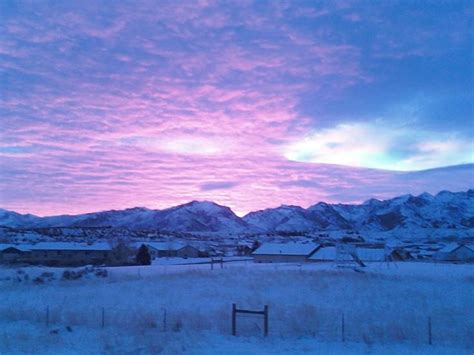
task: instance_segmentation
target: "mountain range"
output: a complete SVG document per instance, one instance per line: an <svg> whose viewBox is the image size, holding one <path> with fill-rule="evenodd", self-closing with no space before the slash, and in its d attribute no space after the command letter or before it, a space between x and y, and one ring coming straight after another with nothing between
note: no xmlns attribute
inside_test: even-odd
<svg viewBox="0 0 474 355"><path fill-rule="evenodd" d="M114 210L76 215L68 215L41 217L0 209L0 226L15 228L78 227L125 227L131 229L149 229L179 232L222 233L254 233L341 230L353 230L390 231L395 229L416 228L453 228L469 229L474 228L474 190L471 189L465 192L456 192L442 191L435 195L424 193L418 196L404 195L383 201L375 199L371 199L361 204L331 204L320 202L305 209L298 206L283 205L279 207L252 212L240 218L228 207L207 201L194 201L181 205L161 210L142 208L133 208L122 210Z"/></svg>

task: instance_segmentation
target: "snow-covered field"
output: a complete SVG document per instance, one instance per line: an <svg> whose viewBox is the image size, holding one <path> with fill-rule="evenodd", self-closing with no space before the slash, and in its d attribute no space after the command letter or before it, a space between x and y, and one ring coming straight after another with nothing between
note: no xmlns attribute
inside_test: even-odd
<svg viewBox="0 0 474 355"><path fill-rule="evenodd" d="M35 267L22 268L30 276L28 281L17 282L18 269L0 268L0 353L159 353L347 353L472 353L474 346L474 268L468 265L431 264L418 263L372 264L361 273L348 269L337 269L331 264L259 264L244 261L225 264L223 270L217 264L212 271L209 265L155 265L147 267L131 267L109 268L107 278L91 276L77 280L60 280L63 269ZM238 337L231 337L231 304L236 302L239 308L261 310L265 304L269 306L269 337L262 338L262 320L256 316L238 316ZM43 284L34 284L31 279L44 272L52 272L56 278ZM432 345L429 345L429 316L431 320ZM341 327L344 314L344 333Z"/></svg>

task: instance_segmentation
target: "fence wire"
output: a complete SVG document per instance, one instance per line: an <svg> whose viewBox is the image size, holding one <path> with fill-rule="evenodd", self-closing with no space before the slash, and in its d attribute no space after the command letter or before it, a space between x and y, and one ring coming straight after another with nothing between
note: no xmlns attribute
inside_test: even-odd
<svg viewBox="0 0 474 355"><path fill-rule="evenodd" d="M398 343L403 342L419 344L455 345L469 347L474 347L474 318L461 314L433 314L420 317L374 312L368 312L362 319L359 313L351 310L327 309L319 309L315 306L293 307L286 305L269 305L269 337L311 337L320 341L378 343ZM68 308L51 305L42 309L17 307L13 308L0 308L0 317L7 321L29 321L41 324L46 327L65 326L82 326L94 328L98 331L102 328L118 327L126 329L154 329L158 332L203 331L213 331L223 335L231 335L231 305L217 310L214 314L204 309L178 309L168 306L144 311L143 307L138 308L128 307L106 307L83 309ZM258 315L237 314L237 336L263 336L263 317Z"/></svg>

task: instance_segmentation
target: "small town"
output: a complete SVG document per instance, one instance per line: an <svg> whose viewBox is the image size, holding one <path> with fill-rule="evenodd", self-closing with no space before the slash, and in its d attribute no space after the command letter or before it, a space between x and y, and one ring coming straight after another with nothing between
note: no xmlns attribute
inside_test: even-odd
<svg viewBox="0 0 474 355"><path fill-rule="evenodd" d="M353 264L364 267L366 262L396 262L411 261L434 262L474 263L474 244L462 243L450 243L430 255L417 259L403 248L369 247L354 243L341 243L331 246L325 246L311 242L301 243L292 242L268 243L252 245L236 245L233 252L226 255L222 252L188 244L176 242L150 242L119 243L115 244L103 242L87 244L83 243L53 242L41 242L34 244L0 244L0 262L4 264L24 264L54 266L111 265L118 266L140 264L137 260L138 252L143 245L150 261L159 263L161 258L203 259L208 261L210 257L241 257L248 260L249 256L256 263L288 263L331 262L343 264Z"/></svg>

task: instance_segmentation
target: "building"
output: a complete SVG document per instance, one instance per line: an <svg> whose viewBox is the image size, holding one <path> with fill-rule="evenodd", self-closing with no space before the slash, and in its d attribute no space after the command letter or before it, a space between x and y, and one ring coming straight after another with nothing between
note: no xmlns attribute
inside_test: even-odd
<svg viewBox="0 0 474 355"><path fill-rule="evenodd" d="M178 250L182 248L184 245L180 243L172 242L144 242L142 243L137 243L136 246L138 249L143 243L147 247L151 257L154 259L160 257L176 257Z"/></svg>
<svg viewBox="0 0 474 355"><path fill-rule="evenodd" d="M388 260L388 256L385 249L381 248L366 248L358 247L355 252L359 259L363 262L381 262L386 261Z"/></svg>
<svg viewBox="0 0 474 355"><path fill-rule="evenodd" d="M313 262L332 262L337 263L338 266L349 266L351 267L356 265L365 266L358 257L356 252L355 245L341 244L336 246L321 247L312 255L308 258L308 261Z"/></svg>
<svg viewBox="0 0 474 355"><path fill-rule="evenodd" d="M353 248L341 253L341 250L338 253L338 248L334 246L330 246L328 247L323 247L317 250L309 259L309 261L316 262L357 262L357 263L393 261L399 261L408 260L412 257L409 253L401 249L372 248L358 247L353 246ZM347 249L348 245L339 245L339 248Z"/></svg>
<svg viewBox="0 0 474 355"><path fill-rule="evenodd" d="M99 264L104 264L111 260L112 254L112 247L107 243L84 244L80 243L68 243L52 242L50 243L38 243L29 247L31 252L29 258L29 260L33 263L52 265L76 265Z"/></svg>
<svg viewBox="0 0 474 355"><path fill-rule="evenodd" d="M252 246L249 244L238 244L235 249L235 254L233 255L240 256L247 256L251 254L253 250L252 251Z"/></svg>
<svg viewBox="0 0 474 355"><path fill-rule="evenodd" d="M178 257L187 258L195 258L199 257L200 253L199 249L189 245L187 245L177 250L177 255Z"/></svg>
<svg viewBox="0 0 474 355"><path fill-rule="evenodd" d="M1 261L6 263L11 262L21 262L54 266L58 265L77 265L100 264L108 263L112 257L112 247L107 243L84 244L82 243L56 242L42 242L35 244L11 245L5 248L0 248L1 254Z"/></svg>
<svg viewBox="0 0 474 355"><path fill-rule="evenodd" d="M322 247L318 249L315 253L308 258L308 261L315 262L334 262L336 259L337 251L336 247L330 246L328 247Z"/></svg>
<svg viewBox="0 0 474 355"><path fill-rule="evenodd" d="M141 243L137 243L134 245L138 248L143 244L147 247L151 257L153 259L161 257L173 257L192 258L199 257L201 253L199 249L193 246L181 243L175 242L143 242Z"/></svg>
<svg viewBox="0 0 474 355"><path fill-rule="evenodd" d="M319 244L309 243L300 243L291 242L287 243L265 243L255 250L252 254L255 263L270 263L277 262L275 263L292 262L306 262L308 259L320 246Z"/></svg>
<svg viewBox="0 0 474 355"><path fill-rule="evenodd" d="M457 243L452 243L447 245L436 253L433 255L434 259L438 261L455 262L474 262L474 245L463 244Z"/></svg>
<svg viewBox="0 0 474 355"><path fill-rule="evenodd" d="M28 258L29 254L30 254L30 250L20 245L8 244L0 244L0 263L12 263L19 262L23 261Z"/></svg>
<svg viewBox="0 0 474 355"><path fill-rule="evenodd" d="M389 252L387 256L387 257L389 261L404 261L413 260L413 257L410 252L402 248L392 248Z"/></svg>

